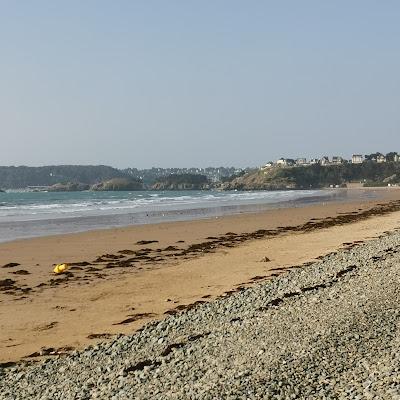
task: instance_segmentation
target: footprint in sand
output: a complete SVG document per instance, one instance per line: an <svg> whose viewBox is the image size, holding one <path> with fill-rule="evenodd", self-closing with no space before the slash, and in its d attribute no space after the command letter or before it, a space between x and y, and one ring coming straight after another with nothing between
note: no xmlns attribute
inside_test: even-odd
<svg viewBox="0 0 400 400"><path fill-rule="evenodd" d="M44 324L40 325L33 329L36 331L45 331L54 328L59 323L56 321L54 321L47 324Z"/></svg>
<svg viewBox="0 0 400 400"><path fill-rule="evenodd" d="M28 275L31 273L25 270L18 270L16 271L11 272L12 274L19 275Z"/></svg>
<svg viewBox="0 0 400 400"><path fill-rule="evenodd" d="M118 323L114 323L113 325L121 325L131 323L136 321L147 317L152 317L156 315L152 313L138 313L133 315L132 315L122 321Z"/></svg>
<svg viewBox="0 0 400 400"><path fill-rule="evenodd" d="M136 245L145 245L153 243L157 243L160 241L156 240L141 240L137 242L136 241Z"/></svg>
<svg viewBox="0 0 400 400"><path fill-rule="evenodd" d="M114 334L106 333L100 333L96 334L90 334L86 337L89 339L110 339L113 335Z"/></svg>
<svg viewBox="0 0 400 400"><path fill-rule="evenodd" d="M11 263L6 264L1 267L3 268L11 268L21 265L18 263L11 262Z"/></svg>

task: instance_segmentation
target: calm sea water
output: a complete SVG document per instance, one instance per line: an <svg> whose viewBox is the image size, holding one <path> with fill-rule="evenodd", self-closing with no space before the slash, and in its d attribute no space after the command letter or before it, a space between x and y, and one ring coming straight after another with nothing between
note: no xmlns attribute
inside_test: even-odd
<svg viewBox="0 0 400 400"><path fill-rule="evenodd" d="M309 190L303 191L275 191L239 192L189 191L157 192L150 191L128 192L74 192L56 193L34 192L16 192L0 193L0 241L7 241L22 238L111 227L124 226L134 224L141 224L209 217L267 208L284 206L289 204L300 205L309 202L329 201L335 197L340 196L342 192Z"/></svg>

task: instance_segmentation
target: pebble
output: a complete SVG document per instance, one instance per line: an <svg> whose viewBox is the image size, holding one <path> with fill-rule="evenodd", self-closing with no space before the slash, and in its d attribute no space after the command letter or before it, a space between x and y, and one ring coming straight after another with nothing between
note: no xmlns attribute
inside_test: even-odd
<svg viewBox="0 0 400 400"><path fill-rule="evenodd" d="M398 287L400 280L400 232L392 232L378 239L329 255L315 263L287 273L234 294L169 317L162 321L149 323L142 331L132 335L119 335L112 341L102 343L64 357L55 357L40 363L0 369L0 399L88 399L92 398L121 400L126 399L343 399L400 399L400 292Z"/></svg>

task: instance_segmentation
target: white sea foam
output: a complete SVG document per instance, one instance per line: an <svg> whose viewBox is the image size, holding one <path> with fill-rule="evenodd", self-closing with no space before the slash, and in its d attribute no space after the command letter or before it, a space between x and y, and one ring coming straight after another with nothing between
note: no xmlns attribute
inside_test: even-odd
<svg viewBox="0 0 400 400"><path fill-rule="evenodd" d="M250 204L265 204L278 203L316 196L327 195L324 191L304 190L296 191L225 192L160 192L98 193L85 192L56 194L52 193L2 193L0 200L0 221L19 221L35 219L51 219L82 216L108 215L128 213L156 211L167 211L208 208L227 206L236 206Z"/></svg>
<svg viewBox="0 0 400 400"><path fill-rule="evenodd" d="M0 242L23 238L53 234L78 232L96 229L121 226L212 217L257 209L289 205L288 201L299 201L303 203L313 201L319 202L326 201L327 197L340 195L340 192L334 192L306 190L305 191L253 192L214 192L198 191L164 192L87 192L65 193L0 193Z"/></svg>

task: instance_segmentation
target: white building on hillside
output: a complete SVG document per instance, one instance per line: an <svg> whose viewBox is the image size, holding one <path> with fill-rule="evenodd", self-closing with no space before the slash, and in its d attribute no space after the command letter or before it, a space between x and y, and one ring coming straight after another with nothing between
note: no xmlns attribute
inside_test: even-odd
<svg viewBox="0 0 400 400"><path fill-rule="evenodd" d="M342 164L344 163L344 159L340 156L333 156L332 159L332 164Z"/></svg>
<svg viewBox="0 0 400 400"><path fill-rule="evenodd" d="M285 166L286 164L286 160L283 158L281 158L277 160L276 163L277 165L281 166Z"/></svg>
<svg viewBox="0 0 400 400"><path fill-rule="evenodd" d="M296 160L296 165L303 165L307 164L307 159L305 158L299 158L297 159Z"/></svg>
<svg viewBox="0 0 400 400"><path fill-rule="evenodd" d="M262 165L261 169L267 169L273 167L274 163L271 161L267 162L263 167Z"/></svg>
<svg viewBox="0 0 400 400"><path fill-rule="evenodd" d="M276 165L281 166L291 166L295 165L295 161L291 159L280 158L280 159L276 161Z"/></svg>
<svg viewBox="0 0 400 400"><path fill-rule="evenodd" d="M381 154L382 155L378 155L376 161L378 163L382 163L386 162L386 158L385 156Z"/></svg>
<svg viewBox="0 0 400 400"><path fill-rule="evenodd" d="M329 165L330 163L329 158L326 156L325 156L321 158L320 163L322 165Z"/></svg>
<svg viewBox="0 0 400 400"><path fill-rule="evenodd" d="M357 154L353 154L352 157L352 163L355 164L359 164L363 162L364 160L364 156L362 155Z"/></svg>

